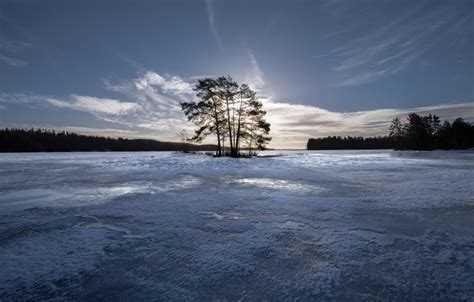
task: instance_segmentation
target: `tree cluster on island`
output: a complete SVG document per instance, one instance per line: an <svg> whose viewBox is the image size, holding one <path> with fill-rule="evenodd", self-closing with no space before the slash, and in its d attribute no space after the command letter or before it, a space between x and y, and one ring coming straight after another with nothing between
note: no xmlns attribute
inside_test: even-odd
<svg viewBox="0 0 474 302"><path fill-rule="evenodd" d="M37 129L10 129L0 129L0 152L59 152L82 151L178 151L183 150L183 144L174 142L165 142L148 139L129 139L82 135L71 132L57 132L53 130ZM185 148L190 151L211 151L215 150L215 145L197 145L186 143Z"/></svg>
<svg viewBox="0 0 474 302"><path fill-rule="evenodd" d="M365 149L385 149L406 150L463 149L474 148L474 125L465 121L461 118L457 118L451 123L446 120L443 124L438 116L430 114L424 116L412 113L408 115L405 123L402 122L400 118L393 119L389 128L389 136L369 137L331 136L320 138L309 138L307 145L307 150L314 150Z"/></svg>
<svg viewBox="0 0 474 302"><path fill-rule="evenodd" d="M182 102L181 107L188 120L196 126L195 135L188 140L198 142L202 141L209 136L214 136L216 140L216 156L228 155L234 157L243 156L242 149L247 148L249 156L254 148L263 150L271 139L269 135L270 129L270 125L265 119L266 112L262 108L262 103L257 99L256 94L247 84L240 85L230 77L224 77L199 79L194 88L198 99L187 102Z"/></svg>

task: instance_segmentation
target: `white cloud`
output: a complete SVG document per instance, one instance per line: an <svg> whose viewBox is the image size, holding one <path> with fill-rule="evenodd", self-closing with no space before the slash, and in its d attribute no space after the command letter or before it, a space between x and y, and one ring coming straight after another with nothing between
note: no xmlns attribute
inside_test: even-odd
<svg viewBox="0 0 474 302"><path fill-rule="evenodd" d="M158 122L165 124L169 121L181 120L181 124L187 124L181 111L180 102L191 100L194 96L193 88L190 83L177 76L163 75L149 71L137 78L117 84L117 85L106 82L106 89L120 93L133 100L139 104L144 109L136 119L137 123L144 124L155 125L155 129Z"/></svg>
<svg viewBox="0 0 474 302"><path fill-rule="evenodd" d="M163 139L176 140L176 133L183 128L192 131L191 125L186 119L181 110L180 102L184 101L188 101L194 98L193 85L187 81L178 76L166 75L161 75L152 71L148 71L134 79L117 84L113 84L109 82L105 82L106 88L111 91L117 92L122 94L138 103L144 109L138 114L128 116L126 120L135 127L159 132Z"/></svg>
<svg viewBox="0 0 474 302"><path fill-rule="evenodd" d="M187 99L193 95L193 90L192 85L177 76L170 76L166 77L154 72L148 71L143 76L139 78L134 81L136 89L141 90L145 90L150 89L159 88L161 92L165 94L169 94L177 97L181 99Z"/></svg>
<svg viewBox="0 0 474 302"><path fill-rule="evenodd" d="M66 101L50 98L45 99L51 104L56 107L68 108L75 110L82 111L94 114L117 115L125 115L138 110L142 109L141 106L135 103L128 102L124 102L112 99L100 98L88 96L72 95L70 100Z"/></svg>

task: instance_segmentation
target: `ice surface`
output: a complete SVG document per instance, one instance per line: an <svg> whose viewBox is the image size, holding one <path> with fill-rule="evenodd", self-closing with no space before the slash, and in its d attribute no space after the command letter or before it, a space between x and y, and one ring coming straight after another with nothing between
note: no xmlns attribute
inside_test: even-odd
<svg viewBox="0 0 474 302"><path fill-rule="evenodd" d="M473 301L474 291L474 152L414 152L362 151L267 152L282 156L247 159L213 158L207 156L172 153L76 153L0 154L0 301L49 299L102 300L176 300L281 301L285 300L352 301L382 300L397 301Z"/></svg>

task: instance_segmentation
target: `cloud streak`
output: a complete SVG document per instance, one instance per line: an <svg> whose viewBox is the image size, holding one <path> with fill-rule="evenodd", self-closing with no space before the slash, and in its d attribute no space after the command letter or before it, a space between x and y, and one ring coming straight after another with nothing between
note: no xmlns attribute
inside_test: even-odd
<svg viewBox="0 0 474 302"><path fill-rule="evenodd" d="M455 12L447 10L443 5L434 6L427 2L421 2L414 7L410 7L403 13L398 15L395 19L389 20L381 26L372 28L368 30L364 28L364 35L359 34L361 29L357 29L355 25L350 25L327 35L327 39L335 36L346 35L347 39L336 39L343 42L324 53L313 55L313 59L325 59L332 65L331 69L339 79L333 86L342 87L363 85L385 77L397 74L415 64L421 59L425 59L429 51L434 48L446 38L456 34L462 26L459 25L469 22L471 17L464 12ZM350 37L352 31L357 38ZM335 5L339 5L336 1Z"/></svg>
<svg viewBox="0 0 474 302"><path fill-rule="evenodd" d="M31 46L31 44L17 39L19 38L12 37L12 32L16 32L15 27L11 21L1 15L1 10L0 13L0 27L3 30L0 34L0 62L6 65L13 67L17 67L19 68L28 66L28 62L24 60L18 58L18 54L23 50Z"/></svg>
<svg viewBox="0 0 474 302"><path fill-rule="evenodd" d="M265 85L264 74L259 65L254 55L251 51L249 51L250 67L250 69L246 77L246 83L254 90L258 92L262 90L263 89Z"/></svg>
<svg viewBox="0 0 474 302"><path fill-rule="evenodd" d="M25 61L4 55L0 54L0 61L10 66L17 67L24 67L28 65L29 64Z"/></svg>
<svg viewBox="0 0 474 302"><path fill-rule="evenodd" d="M206 0L206 10L208 18L210 28L215 41L221 51L223 50L222 42L215 22L215 17L213 5L213 1L211 0Z"/></svg>

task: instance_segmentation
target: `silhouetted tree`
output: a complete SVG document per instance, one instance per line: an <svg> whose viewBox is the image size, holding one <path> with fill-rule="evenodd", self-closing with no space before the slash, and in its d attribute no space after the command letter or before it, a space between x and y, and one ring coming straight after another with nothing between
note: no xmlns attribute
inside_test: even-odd
<svg viewBox="0 0 474 302"><path fill-rule="evenodd" d="M189 121L193 122L198 128L192 140L199 141L210 135L216 135L218 149L215 155L220 156L225 152L224 148L226 139L228 139L231 156L236 157L240 155L240 147L243 140L250 149L254 147L263 149L267 143L272 139L269 136L270 124L265 121L264 117L266 113L262 108L263 104L256 98L255 92L251 90L249 86L245 84L239 85L228 76L215 79L208 78L198 81L195 89L198 100L181 103L182 108Z"/></svg>
<svg viewBox="0 0 474 302"><path fill-rule="evenodd" d="M209 135L216 134L217 138L217 148L216 155L221 157L222 151L221 142L224 138L225 124L226 122L223 107L223 100L219 95L217 89L218 84L216 80L208 78L206 79L198 80L198 82L194 88L198 101L182 102L181 107L189 121L193 122L198 128L195 132L195 136L191 140L199 142Z"/></svg>
<svg viewBox="0 0 474 302"><path fill-rule="evenodd" d="M452 123L451 128L452 138L453 144L455 149L463 149L470 148L474 147L474 125L466 122L461 118L458 118Z"/></svg>
<svg viewBox="0 0 474 302"><path fill-rule="evenodd" d="M244 124L240 132L241 135L245 140L247 144L249 155L251 154L252 148L257 148L261 150L265 149L266 144L268 144L271 139L269 135L270 129L270 125L264 118L266 112L262 109L263 105L261 102L254 98L250 98L248 102L249 109L246 113L246 119Z"/></svg>
<svg viewBox="0 0 474 302"><path fill-rule="evenodd" d="M445 121L440 128L436 134L435 137L436 144L438 148L443 149L450 149L454 148L455 145L453 139L453 134L452 127L449 121Z"/></svg>
<svg viewBox="0 0 474 302"><path fill-rule="evenodd" d="M389 128L389 137L393 139L395 149L400 149L402 145L402 141L404 134L403 129L403 125L401 121L398 117L397 117L393 119Z"/></svg>
<svg viewBox="0 0 474 302"><path fill-rule="evenodd" d="M231 152L231 156L237 156L235 141L235 124L236 98L238 94L239 85L228 76L226 77L221 77L217 78L216 93L218 97L222 100L225 106L226 118L225 117L226 124L230 147Z"/></svg>
<svg viewBox="0 0 474 302"><path fill-rule="evenodd" d="M419 150L432 150L432 137L431 122L428 116L423 117L415 113L410 113L407 118L407 122L404 126L404 149Z"/></svg>

